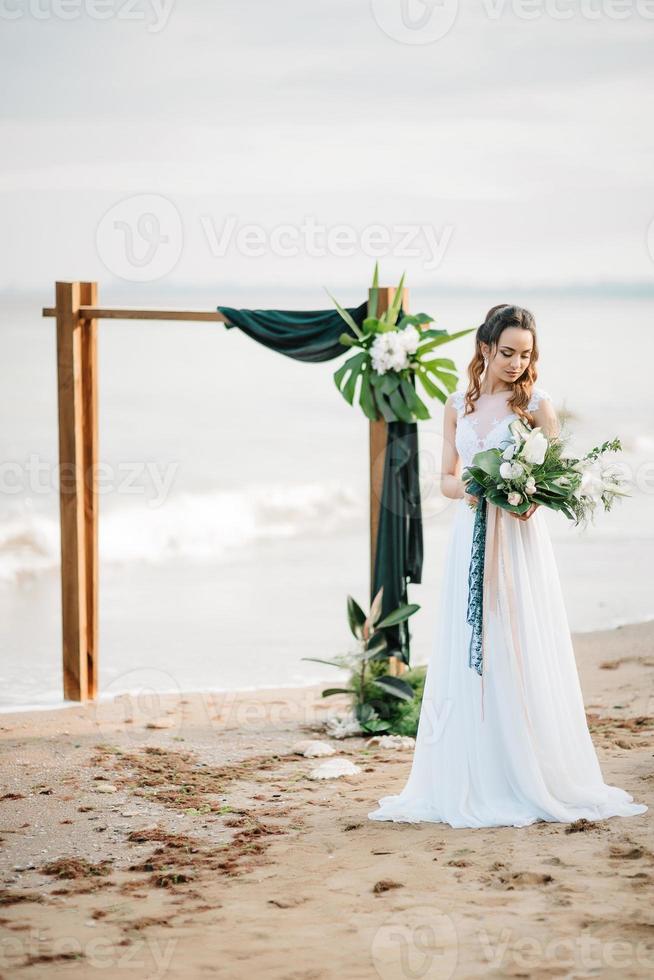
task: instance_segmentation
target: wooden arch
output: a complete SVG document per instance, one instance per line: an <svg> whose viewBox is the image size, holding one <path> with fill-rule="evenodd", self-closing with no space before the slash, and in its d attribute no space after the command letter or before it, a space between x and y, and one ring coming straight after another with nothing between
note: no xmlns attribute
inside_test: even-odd
<svg viewBox="0 0 654 980"><path fill-rule="evenodd" d="M99 500L97 487L98 441L98 384L97 325L100 320L157 320L227 322L227 317L217 311L103 307L98 304L98 282L56 282L55 288L56 306L43 308L43 316L56 318L57 342L58 409L60 496L63 693L65 700L83 701L96 698L98 691L98 556ZM369 422L370 493L370 581L372 586L387 437L387 422L381 420ZM387 309L396 293L392 286L377 289L379 314ZM390 658L389 673L396 673L401 665L395 658ZM408 292L403 291L403 309L408 310Z"/></svg>

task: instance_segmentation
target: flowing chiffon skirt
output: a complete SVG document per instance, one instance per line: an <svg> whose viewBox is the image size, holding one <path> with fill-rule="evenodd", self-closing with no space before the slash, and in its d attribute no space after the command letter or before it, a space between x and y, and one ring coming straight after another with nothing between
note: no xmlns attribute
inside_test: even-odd
<svg viewBox="0 0 654 980"><path fill-rule="evenodd" d="M648 810L624 790L605 784L587 725L570 632L555 559L543 507L524 523L489 503L487 516L500 535L505 560L500 568L499 599L493 612L488 613L483 678L467 664L471 627L467 624L468 574L475 512L459 499L447 550L446 567L435 646L428 666L411 772L400 794L381 797L378 808L368 814L370 820L446 822L453 827L524 826L539 820L567 822L640 814Z"/></svg>

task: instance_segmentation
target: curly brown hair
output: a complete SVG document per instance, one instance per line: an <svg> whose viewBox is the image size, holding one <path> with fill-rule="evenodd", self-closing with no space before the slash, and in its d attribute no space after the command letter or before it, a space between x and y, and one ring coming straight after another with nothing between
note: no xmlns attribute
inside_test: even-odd
<svg viewBox="0 0 654 980"><path fill-rule="evenodd" d="M535 318L529 310L511 304L499 304L489 310L484 321L477 329L475 340L475 353L468 367L469 382L465 397L465 415L474 411L474 404L481 394L481 378L485 368L482 343L488 344L492 352L496 351L502 331L509 326L529 330L533 339L533 348L529 364L525 370L513 384L513 390L508 402L509 408L533 426L533 418L527 409L537 377L536 366L539 354L537 342Z"/></svg>

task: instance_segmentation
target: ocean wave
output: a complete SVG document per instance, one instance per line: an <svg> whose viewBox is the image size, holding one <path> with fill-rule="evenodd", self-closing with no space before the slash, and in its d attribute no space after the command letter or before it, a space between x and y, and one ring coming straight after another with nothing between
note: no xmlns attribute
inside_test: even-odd
<svg viewBox="0 0 654 980"><path fill-rule="evenodd" d="M255 542L292 538L302 534L317 536L333 533L343 526L352 525L364 516L365 500L354 489L335 482L320 483L256 485L237 490L183 493L171 497L158 508L143 507L140 503L100 506L99 557L101 562L117 563L142 562L158 563L177 558L208 562L227 559ZM60 541L58 517L50 513L39 512L26 500L0 517L0 582L12 583L57 567L60 560Z"/></svg>

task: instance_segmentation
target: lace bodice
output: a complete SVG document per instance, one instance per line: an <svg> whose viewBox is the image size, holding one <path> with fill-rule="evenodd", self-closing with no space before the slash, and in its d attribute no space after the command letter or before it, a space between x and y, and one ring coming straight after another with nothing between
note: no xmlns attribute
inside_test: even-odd
<svg viewBox="0 0 654 980"><path fill-rule="evenodd" d="M464 416L464 392L458 391L451 394L451 401L457 411L456 448L461 460L462 469L470 464L475 453L486 449L499 447L510 435L509 424L518 417L515 412L509 412L507 404L509 393L504 391L498 392L492 395L481 395L476 403L474 412ZM528 407L529 412L535 411L542 400L551 398L543 388L534 387Z"/></svg>

